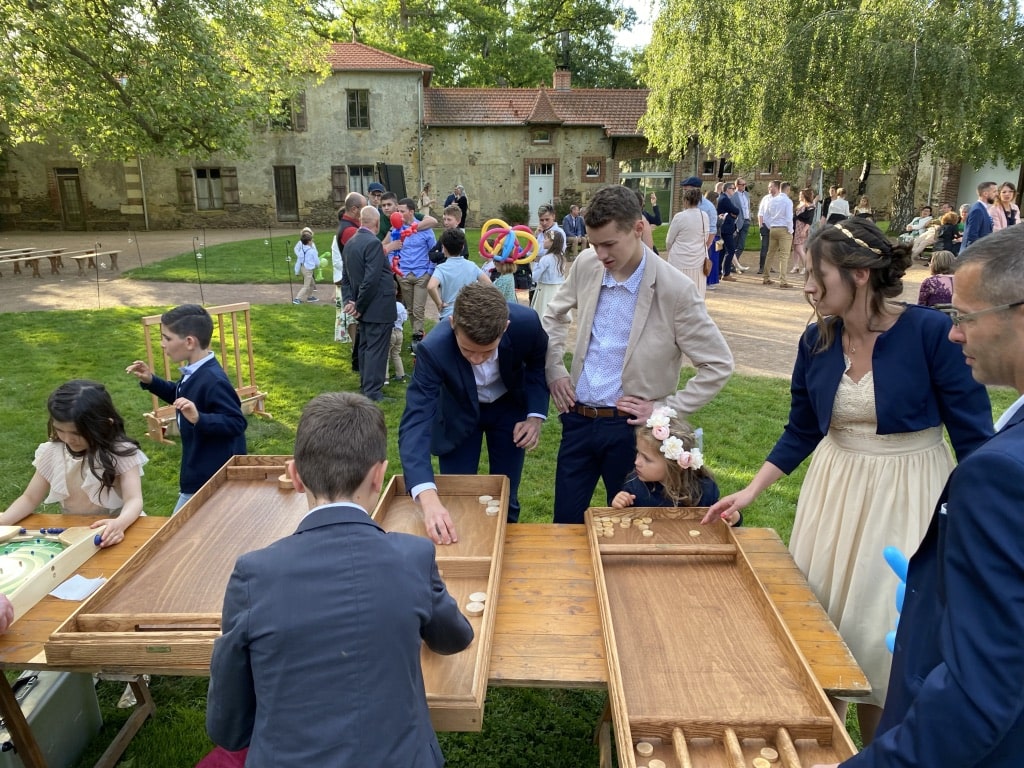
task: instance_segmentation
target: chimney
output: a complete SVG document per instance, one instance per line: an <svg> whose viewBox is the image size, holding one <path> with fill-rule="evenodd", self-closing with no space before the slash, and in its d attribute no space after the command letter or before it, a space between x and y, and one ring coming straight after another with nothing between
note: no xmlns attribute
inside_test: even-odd
<svg viewBox="0 0 1024 768"><path fill-rule="evenodd" d="M558 67L554 72L553 85L554 90L559 91L566 91L571 90L571 73L570 69Z"/></svg>

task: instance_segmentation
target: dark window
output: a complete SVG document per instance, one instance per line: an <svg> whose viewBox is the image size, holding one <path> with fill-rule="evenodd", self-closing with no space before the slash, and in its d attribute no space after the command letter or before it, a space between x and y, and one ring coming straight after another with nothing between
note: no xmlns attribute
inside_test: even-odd
<svg viewBox="0 0 1024 768"><path fill-rule="evenodd" d="M369 108L369 90L347 90L348 117L348 129L366 129L370 128Z"/></svg>
<svg viewBox="0 0 1024 768"><path fill-rule="evenodd" d="M224 208L223 187L220 168L195 168L196 206L198 210L219 210Z"/></svg>

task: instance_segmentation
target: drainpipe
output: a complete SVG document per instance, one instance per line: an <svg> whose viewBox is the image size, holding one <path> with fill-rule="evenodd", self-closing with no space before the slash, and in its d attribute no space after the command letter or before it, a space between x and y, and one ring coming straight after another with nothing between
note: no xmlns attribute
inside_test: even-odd
<svg viewBox="0 0 1024 768"><path fill-rule="evenodd" d="M423 139L422 131L424 116L424 88L422 75L419 82L418 94L419 106L419 117L417 125L417 159L419 182L419 190L422 190L425 182L422 157L423 157L422 147Z"/></svg>

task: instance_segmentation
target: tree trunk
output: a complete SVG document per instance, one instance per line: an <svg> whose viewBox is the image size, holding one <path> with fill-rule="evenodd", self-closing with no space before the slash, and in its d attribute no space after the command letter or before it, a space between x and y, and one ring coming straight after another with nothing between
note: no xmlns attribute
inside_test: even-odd
<svg viewBox="0 0 1024 768"><path fill-rule="evenodd" d="M922 151L924 144L924 139L918 135L906 154L897 167L892 189L892 209L890 219L889 234L893 236L904 231L905 226L916 216L915 205L915 192L919 166Z"/></svg>
<svg viewBox="0 0 1024 768"><path fill-rule="evenodd" d="M871 163L869 160L865 160L862 166L862 170L858 181L857 198L866 194L867 181L871 171Z"/></svg>

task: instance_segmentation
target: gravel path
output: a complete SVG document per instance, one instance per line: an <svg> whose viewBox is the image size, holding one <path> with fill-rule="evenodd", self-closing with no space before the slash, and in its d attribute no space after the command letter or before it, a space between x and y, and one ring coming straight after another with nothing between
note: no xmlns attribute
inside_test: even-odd
<svg viewBox="0 0 1024 768"><path fill-rule="evenodd" d="M211 284L198 285L127 280L109 269L79 275L73 264L68 264L60 275L50 275L48 261L41 262L42 279L32 279L30 268L23 268L23 275L13 275L9 266L0 268L0 312L44 311L53 309L84 310L122 306L170 306L186 303L225 304L244 300L256 304L288 304L292 298L287 285ZM760 277L749 273L730 283L723 283L706 297L709 311L727 339L736 360L737 373L788 378L796 355L796 341L812 314L800 290L762 286ZM92 248L99 244L103 250L120 249L119 266L124 269L151 263L192 250L195 230L130 233L120 232L4 232L0 238L0 249L33 245L39 247ZM225 242L266 237L267 230L205 230L206 247ZM929 273L919 262L907 274L903 299L915 303L920 283ZM753 264L758 254L747 251L744 263ZM333 312L333 302L325 301L323 312ZM333 299L331 292L322 290L322 299ZM428 312L435 307L428 301Z"/></svg>

